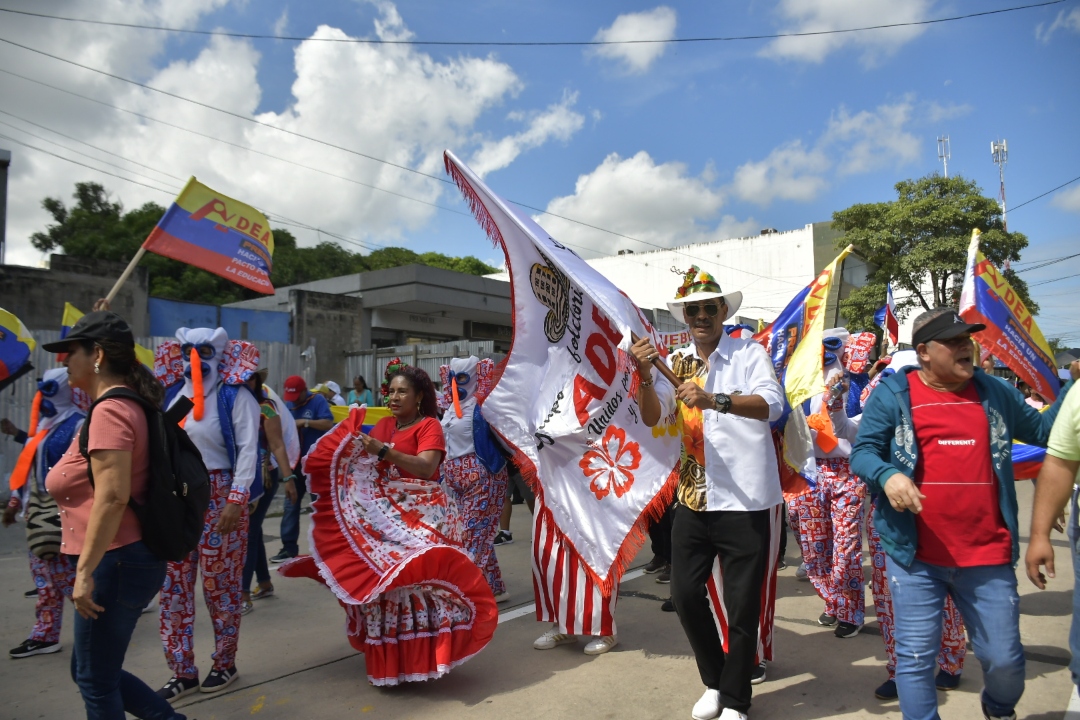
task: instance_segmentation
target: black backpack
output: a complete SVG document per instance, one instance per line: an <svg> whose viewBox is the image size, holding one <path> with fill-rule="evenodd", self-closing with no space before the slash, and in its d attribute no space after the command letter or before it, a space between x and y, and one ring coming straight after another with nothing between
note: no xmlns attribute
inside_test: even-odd
<svg viewBox="0 0 1080 720"><path fill-rule="evenodd" d="M79 452L87 459L90 484L94 483L89 464L88 444L90 423L94 407L106 398L126 398L139 403L145 411L148 429L149 467L145 503L140 505L131 497L128 503L141 523L143 543L161 560L181 561L197 548L204 529L205 517L210 501L211 489L209 474L198 449L179 423L193 406L190 399L182 397L165 413L128 388L114 388L103 394L89 408L79 436Z"/></svg>

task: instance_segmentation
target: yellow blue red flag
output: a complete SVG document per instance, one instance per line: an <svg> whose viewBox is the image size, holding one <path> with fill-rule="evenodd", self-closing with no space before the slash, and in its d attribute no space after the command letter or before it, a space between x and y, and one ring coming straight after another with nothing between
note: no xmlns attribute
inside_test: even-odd
<svg viewBox="0 0 1080 720"><path fill-rule="evenodd" d="M223 277L251 290L267 294L275 292L270 280L274 245L273 236L265 216L250 206L216 192L192 177L143 244L145 250L186 263Z"/></svg>
<svg viewBox="0 0 1080 720"><path fill-rule="evenodd" d="M7 387L21 376L31 371L33 367L30 361L30 355L36 346L35 341L26 327L18 317L0 307L0 391Z"/></svg>
<svg viewBox="0 0 1080 720"><path fill-rule="evenodd" d="M60 334L61 339L65 338L70 331L72 327L84 314L71 303L66 302L62 319ZM136 343L135 348L136 359L153 372L154 367L154 352Z"/></svg>
<svg viewBox="0 0 1080 720"><path fill-rule="evenodd" d="M985 349L1004 362L1017 376L1050 402L1054 400L1060 387L1054 361L1054 356L1034 317L1004 276L979 250L980 231L975 229L969 247L967 264L961 296L959 314L966 322L984 324L987 329L973 334L974 339Z"/></svg>

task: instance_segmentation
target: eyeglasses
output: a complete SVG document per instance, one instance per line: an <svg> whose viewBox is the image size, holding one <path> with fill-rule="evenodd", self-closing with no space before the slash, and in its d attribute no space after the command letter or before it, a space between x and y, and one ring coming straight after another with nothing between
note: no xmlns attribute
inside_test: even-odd
<svg viewBox="0 0 1080 720"><path fill-rule="evenodd" d="M56 395L59 390L59 383L55 380L46 380L38 383L38 389L44 397L52 397Z"/></svg>
<svg viewBox="0 0 1080 720"><path fill-rule="evenodd" d="M201 343L197 345L190 343L181 344L181 351L185 359L190 359L191 352L194 348L202 360L209 360L215 357L216 351L213 345L209 343Z"/></svg>
<svg viewBox="0 0 1080 720"><path fill-rule="evenodd" d="M683 308L686 316L692 318L697 316L702 309L707 316L713 317L717 316L721 305L715 304L698 305L694 304L692 305L685 305Z"/></svg>

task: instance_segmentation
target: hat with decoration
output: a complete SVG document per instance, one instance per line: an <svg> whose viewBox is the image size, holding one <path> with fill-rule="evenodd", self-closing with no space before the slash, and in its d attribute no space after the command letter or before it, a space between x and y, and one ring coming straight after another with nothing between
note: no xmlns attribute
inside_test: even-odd
<svg viewBox="0 0 1080 720"><path fill-rule="evenodd" d="M710 273L702 271L696 265L692 265L685 273L681 273L683 277L683 282L676 292L676 299L667 303L668 309L677 320L683 320L682 306L689 304L698 303L709 300L722 298L727 306L727 313L724 319L734 317L742 303L742 291L724 293L716 280Z"/></svg>

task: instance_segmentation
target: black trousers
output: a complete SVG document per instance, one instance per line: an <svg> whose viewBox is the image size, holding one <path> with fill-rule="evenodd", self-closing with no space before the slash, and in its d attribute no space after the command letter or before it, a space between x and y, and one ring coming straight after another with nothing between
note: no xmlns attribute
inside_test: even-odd
<svg viewBox="0 0 1080 720"><path fill-rule="evenodd" d="M719 690L722 707L748 713L752 694L751 680L757 644L762 585L769 555L769 510L744 512L736 511L715 511L695 512L681 504L676 507L672 530L672 559L671 588L672 599L695 656L701 680L706 687ZM726 655L708 602L706 586L714 560L719 557L723 580L723 596L728 622L729 651Z"/></svg>
<svg viewBox="0 0 1080 720"><path fill-rule="evenodd" d="M648 531L651 541L651 547L653 554L668 563L671 563L671 549L672 527L675 504L674 502L662 516L651 524Z"/></svg>

